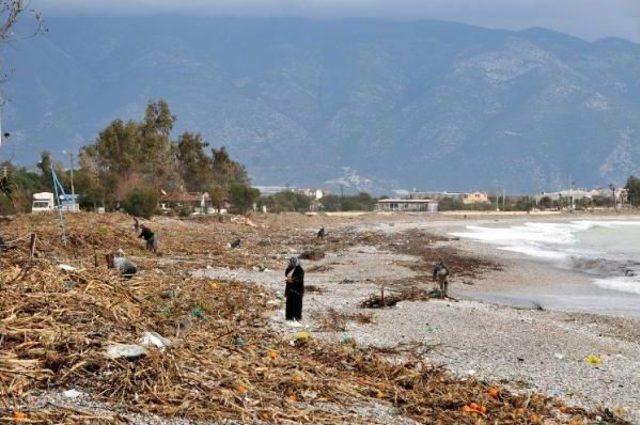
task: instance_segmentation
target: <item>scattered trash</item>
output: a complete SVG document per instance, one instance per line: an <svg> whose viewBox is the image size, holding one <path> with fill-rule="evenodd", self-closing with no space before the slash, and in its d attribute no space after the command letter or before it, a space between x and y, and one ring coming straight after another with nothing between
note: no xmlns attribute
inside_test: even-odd
<svg viewBox="0 0 640 425"><path fill-rule="evenodd" d="M300 344L304 344L312 339L310 332L306 331L300 331L295 334L295 341Z"/></svg>
<svg viewBox="0 0 640 425"><path fill-rule="evenodd" d="M562 360L566 357L563 354L559 353L554 353L554 357L559 360Z"/></svg>
<svg viewBox="0 0 640 425"><path fill-rule="evenodd" d="M127 344L116 344L114 345L108 346L105 352L105 356L110 359L114 359L125 358L130 360L134 360L144 356L148 353L145 348L139 345Z"/></svg>
<svg viewBox="0 0 640 425"><path fill-rule="evenodd" d="M60 269L69 272L77 271L78 269L72 266L65 264L59 264L58 267Z"/></svg>
<svg viewBox="0 0 640 425"><path fill-rule="evenodd" d="M155 346L156 348L163 349L171 345L171 341L166 338L162 337L161 335L156 332L147 332L149 331L143 333L141 340L141 344L148 347L151 346Z"/></svg>
<svg viewBox="0 0 640 425"><path fill-rule="evenodd" d="M77 284L77 282L73 281L64 281L63 284L63 288L66 290L70 290L74 288Z"/></svg>
<svg viewBox="0 0 640 425"><path fill-rule="evenodd" d="M83 395L83 393L74 389L70 389L72 390L67 390L62 393L64 397L72 399L78 398L79 396Z"/></svg>
<svg viewBox="0 0 640 425"><path fill-rule="evenodd" d="M600 366L603 362L603 361L600 356L594 355L590 355L586 357L585 361L592 366Z"/></svg>
<svg viewBox="0 0 640 425"><path fill-rule="evenodd" d="M470 404L463 406L462 411L466 413L485 415L486 415L488 409L484 406L479 405L476 403L470 403Z"/></svg>

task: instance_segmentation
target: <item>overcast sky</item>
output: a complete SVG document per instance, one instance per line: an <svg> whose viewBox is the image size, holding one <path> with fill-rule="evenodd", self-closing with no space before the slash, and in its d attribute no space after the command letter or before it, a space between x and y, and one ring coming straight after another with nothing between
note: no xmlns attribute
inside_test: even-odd
<svg viewBox="0 0 640 425"><path fill-rule="evenodd" d="M387 18L401 20L434 19L462 22L492 28L520 29L532 27L542 27L557 30L591 40L609 36L616 36L640 42L640 0L32 0L32 5L50 16L83 14L94 15L138 15L142 14L179 13L188 15L279 16L300 16L323 19L328 18L360 17Z"/></svg>

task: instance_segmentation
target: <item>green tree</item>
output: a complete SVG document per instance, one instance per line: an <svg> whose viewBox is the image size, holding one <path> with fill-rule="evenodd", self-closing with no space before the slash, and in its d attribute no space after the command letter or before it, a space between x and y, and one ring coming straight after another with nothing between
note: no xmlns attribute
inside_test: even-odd
<svg viewBox="0 0 640 425"><path fill-rule="evenodd" d="M225 147L221 147L220 149L212 149L213 161L212 169L214 182L219 185L226 187L232 184L240 184L249 185L249 179L245 167L241 164L231 159Z"/></svg>
<svg viewBox="0 0 640 425"><path fill-rule="evenodd" d="M153 215L156 210L158 204L159 198L158 194L154 188L147 186L142 186L138 187L133 187L126 192L122 205L124 210L130 214L148 219Z"/></svg>
<svg viewBox="0 0 640 425"><path fill-rule="evenodd" d="M107 182L102 181L98 168L89 155L85 152L81 152L80 157L80 168L75 175L75 184L77 192L82 195L82 203L86 206L91 205L94 209L99 205L106 206L108 202L107 197ZM113 198L111 201L115 201Z"/></svg>
<svg viewBox="0 0 640 425"><path fill-rule="evenodd" d="M636 206L640 206L640 179L632 175L628 179L626 183L625 188L628 192L628 200L631 205Z"/></svg>
<svg viewBox="0 0 640 425"><path fill-rule="evenodd" d="M253 188L246 184L242 183L232 183L229 187L229 198L235 210L240 213L245 214L254 207L253 206L260 197L260 190Z"/></svg>
<svg viewBox="0 0 640 425"><path fill-rule="evenodd" d="M181 177L188 191L197 192L202 192L210 188L213 181L213 159L205 154L204 149L209 146L202 138L200 134L185 132L180 137L176 146L176 156Z"/></svg>
<svg viewBox="0 0 640 425"><path fill-rule="evenodd" d="M219 211L224 208L224 204L228 197L227 190L219 185L215 185L209 190L210 201L214 208L215 208Z"/></svg>

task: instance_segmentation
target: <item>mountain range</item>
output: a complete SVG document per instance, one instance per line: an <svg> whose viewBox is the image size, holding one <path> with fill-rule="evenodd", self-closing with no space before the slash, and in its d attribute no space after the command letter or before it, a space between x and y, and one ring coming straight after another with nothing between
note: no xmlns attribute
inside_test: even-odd
<svg viewBox="0 0 640 425"><path fill-rule="evenodd" d="M147 101L165 97L178 118L177 130L200 131L212 146L226 145L232 155L244 163L256 184L309 186L340 185L382 193L398 188L430 190L466 190L503 188L514 193L564 188L572 181L583 187L623 182L629 174L640 172L640 45L614 38L590 42L541 28L521 31L492 30L461 24L435 21L399 22L376 20L313 20L293 18L211 18L158 16L94 18L84 17L48 18L48 33L3 47L2 63L11 73L1 88L4 97L3 128L13 134L0 150L0 156L25 164L36 162L39 152L46 149L61 157L61 151L92 141L99 130L115 118L140 119Z"/></svg>

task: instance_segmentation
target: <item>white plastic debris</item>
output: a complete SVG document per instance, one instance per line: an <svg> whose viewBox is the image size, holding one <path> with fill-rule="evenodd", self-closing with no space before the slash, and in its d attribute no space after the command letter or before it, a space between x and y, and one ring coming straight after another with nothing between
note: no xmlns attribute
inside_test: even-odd
<svg viewBox="0 0 640 425"><path fill-rule="evenodd" d="M148 332L148 331L143 334L141 341L141 344L148 347L153 346L160 349L163 349L170 346L171 342L169 339L165 338L156 332Z"/></svg>
<svg viewBox="0 0 640 425"><path fill-rule="evenodd" d="M105 352L105 356L110 359L116 359L120 358L135 359L146 355L147 353L146 349L140 345L126 344L117 344L107 347Z"/></svg>
<svg viewBox="0 0 640 425"><path fill-rule="evenodd" d="M62 392L63 396L67 398L74 399L82 395L83 395L83 393L74 389L73 389Z"/></svg>
<svg viewBox="0 0 640 425"><path fill-rule="evenodd" d="M564 355L560 353L554 353L554 357L559 360L563 360L564 359Z"/></svg>
<svg viewBox="0 0 640 425"><path fill-rule="evenodd" d="M66 264L59 264L58 267L59 269L70 272L72 271L76 271L78 269L74 267Z"/></svg>

